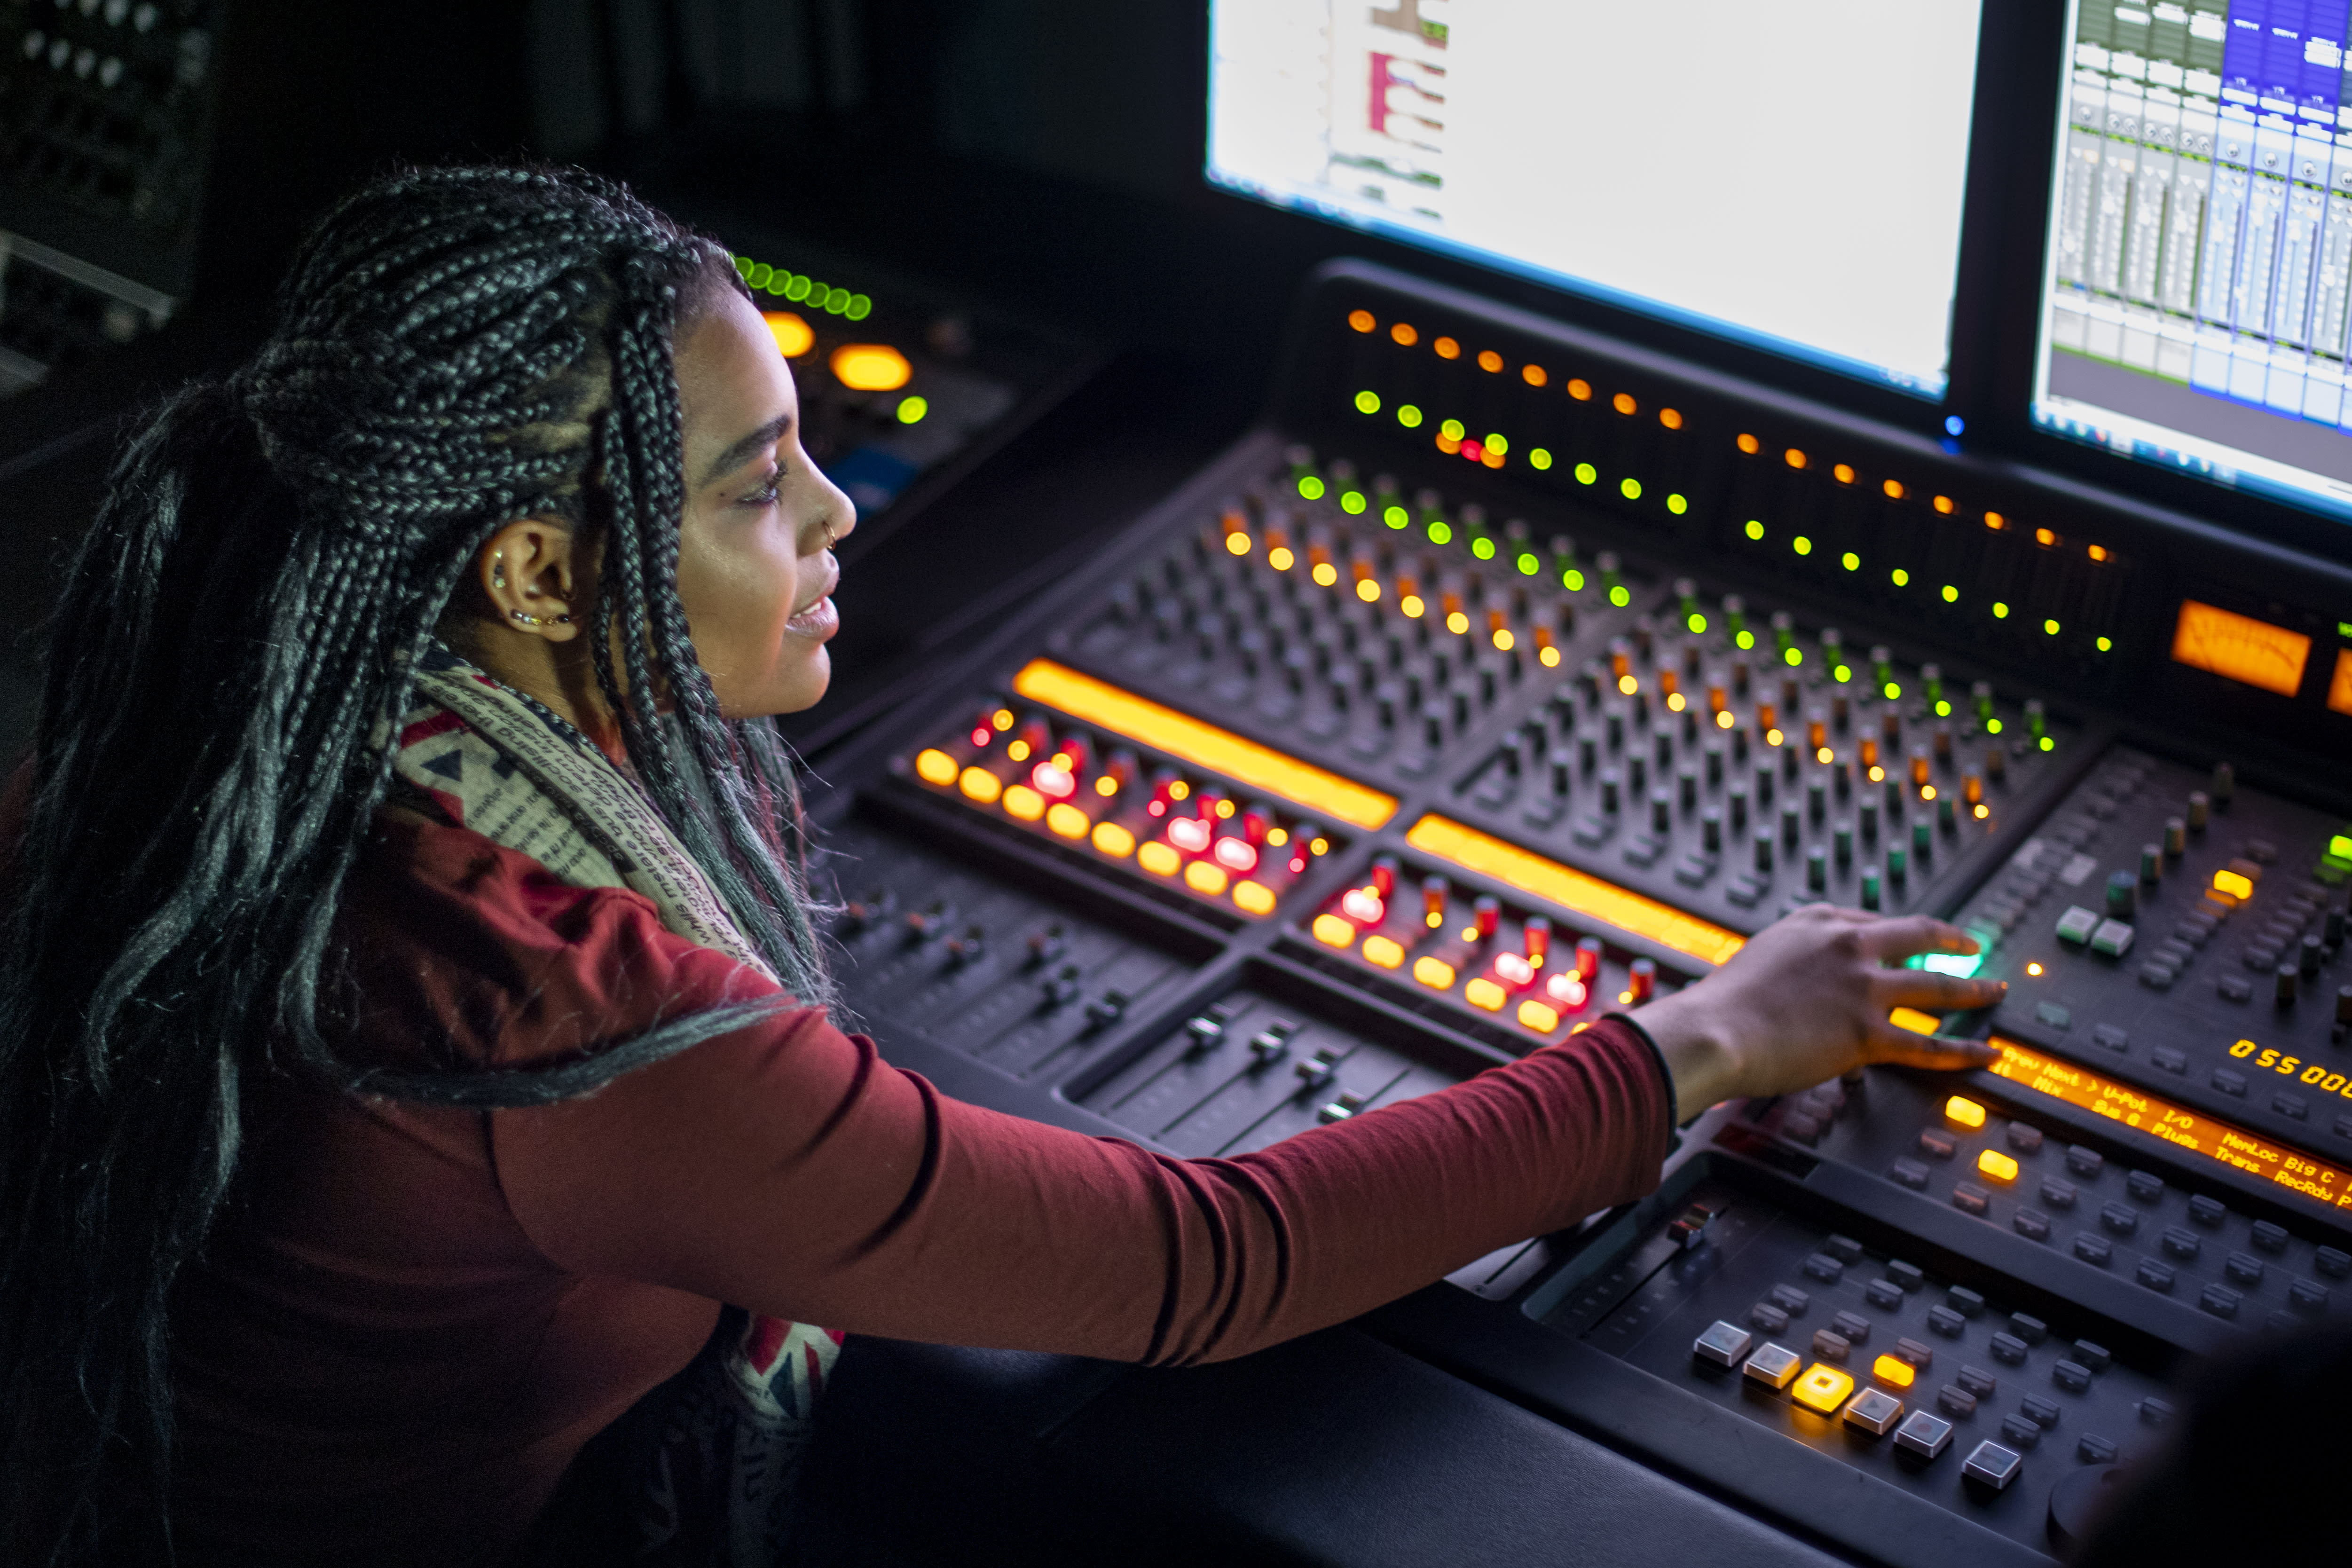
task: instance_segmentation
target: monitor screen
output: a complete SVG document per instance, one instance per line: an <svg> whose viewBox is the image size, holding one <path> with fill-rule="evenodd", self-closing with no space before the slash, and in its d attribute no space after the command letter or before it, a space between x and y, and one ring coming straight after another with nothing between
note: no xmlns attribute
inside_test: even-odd
<svg viewBox="0 0 2352 1568"><path fill-rule="evenodd" d="M2221 483L2352 517L2352 399L2346 396L2346 355L2352 295L2352 79L2346 76L2347 0L2200 0L2147 5L2072 0L2045 263L2032 415L2042 427Z"/></svg>
<svg viewBox="0 0 2352 1568"><path fill-rule="evenodd" d="M1743 0L1213 0L1208 179L1223 187L1936 398L1945 392L1979 37L1979 0L1788 0L1768 6Z"/></svg>

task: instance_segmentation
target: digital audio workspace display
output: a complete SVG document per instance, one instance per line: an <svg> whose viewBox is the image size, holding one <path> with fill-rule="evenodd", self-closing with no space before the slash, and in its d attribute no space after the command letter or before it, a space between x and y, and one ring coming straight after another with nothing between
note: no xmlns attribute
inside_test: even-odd
<svg viewBox="0 0 2352 1568"><path fill-rule="evenodd" d="M2352 519L2352 399L2347 396L2347 335L2352 335L2352 79L2346 76L2348 0L2191 0L2187 4L2123 5L2072 0L2068 68L2062 87L2033 413L2042 427L2142 460Z"/></svg>
<svg viewBox="0 0 2352 1568"><path fill-rule="evenodd" d="M1945 389L1979 35L1979 0L1922 0L1890 7L1847 0L1793 0L1776 5L1578 0L1213 0L1207 178L1232 190L1933 397Z"/></svg>

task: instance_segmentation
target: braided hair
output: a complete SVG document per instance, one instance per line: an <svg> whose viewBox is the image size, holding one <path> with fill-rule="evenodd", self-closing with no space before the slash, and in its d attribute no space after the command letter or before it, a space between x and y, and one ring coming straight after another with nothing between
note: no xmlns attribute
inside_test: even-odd
<svg viewBox="0 0 2352 1568"><path fill-rule="evenodd" d="M395 720L411 703L412 672L482 545L509 521L549 515L603 536L594 674L645 789L790 995L822 1007L834 997L812 923L792 758L770 721L725 721L694 651L675 585L685 484L674 338L737 279L725 253L609 182L574 170L480 167L397 172L344 200L305 239L280 299L281 324L246 370L178 394L127 444L70 574L47 654L25 830L11 861L18 910L0 937L0 1558L30 1563L167 1560L172 1408L165 1305L176 1273L200 1248L236 1172L246 1086L262 1071L300 1072L347 1089L469 1106L537 1104L571 1096L744 1022L759 1003L680 1018L542 1070L487 1072L463 1061L384 1087L341 1057L333 927L341 889L391 780Z"/></svg>

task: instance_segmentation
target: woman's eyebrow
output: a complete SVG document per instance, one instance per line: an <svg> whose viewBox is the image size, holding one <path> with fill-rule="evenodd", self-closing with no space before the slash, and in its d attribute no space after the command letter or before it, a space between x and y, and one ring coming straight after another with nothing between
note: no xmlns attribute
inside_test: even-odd
<svg viewBox="0 0 2352 1568"><path fill-rule="evenodd" d="M736 470L756 454L778 442L793 424L793 415L785 414L735 441L721 452L709 467L699 484L708 485Z"/></svg>

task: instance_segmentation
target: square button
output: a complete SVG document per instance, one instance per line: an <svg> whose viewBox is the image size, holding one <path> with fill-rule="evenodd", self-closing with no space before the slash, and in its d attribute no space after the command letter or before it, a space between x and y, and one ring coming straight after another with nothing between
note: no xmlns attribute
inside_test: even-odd
<svg viewBox="0 0 2352 1568"><path fill-rule="evenodd" d="M1875 1436L1885 1436L1900 1417L1904 1409L1903 1403L1880 1389L1871 1388L1855 1396L1844 1410L1843 1418L1847 1424Z"/></svg>
<svg viewBox="0 0 2352 1568"><path fill-rule="evenodd" d="M2022 1459L2020 1454L1990 1440L1981 1442L1964 1463L1964 1475L1995 1489L2005 1489L2016 1478L2021 1469Z"/></svg>
<svg viewBox="0 0 2352 1568"><path fill-rule="evenodd" d="M1743 1371L1747 1377L1777 1392L1784 1390L1795 1380L1802 1360L1795 1353L1777 1344L1768 1342L1746 1361Z"/></svg>
<svg viewBox="0 0 2352 1568"><path fill-rule="evenodd" d="M1852 1392L1854 1381L1850 1374L1835 1367L1818 1363L1794 1383L1790 1390L1795 1403L1825 1415L1833 1414Z"/></svg>
<svg viewBox="0 0 2352 1568"><path fill-rule="evenodd" d="M2100 924L2100 916L2091 910L2079 906L2071 906L2060 915L2055 926L2055 933L2061 940L2076 944L2086 943Z"/></svg>
<svg viewBox="0 0 2352 1568"><path fill-rule="evenodd" d="M1953 1430L1951 1423L1925 1411L1916 1411L1905 1419L1895 1433L1895 1446L1926 1459L1937 1458L1949 1446Z"/></svg>
<svg viewBox="0 0 2352 1568"><path fill-rule="evenodd" d="M1754 1337L1748 1331L1718 1320L1694 1342L1693 1353L1698 1359L1728 1368L1738 1364L1754 1342Z"/></svg>

